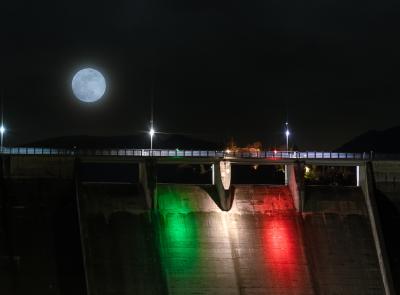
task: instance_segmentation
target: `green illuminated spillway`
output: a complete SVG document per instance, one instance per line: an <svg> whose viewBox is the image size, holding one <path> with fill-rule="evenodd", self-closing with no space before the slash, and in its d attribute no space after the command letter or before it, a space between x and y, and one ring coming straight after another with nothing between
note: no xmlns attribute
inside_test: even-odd
<svg viewBox="0 0 400 295"><path fill-rule="evenodd" d="M177 189L172 186L160 186L158 189L158 199L159 221L160 249L162 264L168 277L175 277L185 273L187 276L197 269L199 256L199 227L196 221L196 217L194 211L195 207L194 200L190 199L184 191Z"/></svg>

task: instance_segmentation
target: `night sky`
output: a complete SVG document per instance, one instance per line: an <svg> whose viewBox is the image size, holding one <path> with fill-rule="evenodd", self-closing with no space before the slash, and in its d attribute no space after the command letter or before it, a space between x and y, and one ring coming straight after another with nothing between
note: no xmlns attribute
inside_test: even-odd
<svg viewBox="0 0 400 295"><path fill-rule="evenodd" d="M307 1L210 1L159 0L107 1L10 1L1 4L1 85L4 99L5 123L9 130L5 144L16 144L52 136L77 135L118 135L131 134L148 129L150 114L150 98L154 90L156 129L165 132L193 135L213 140L227 140L232 136L243 145L260 139L266 146L284 144L283 123L288 119L293 135L290 139L301 149L333 149L359 134L371 129L385 129L399 124L400 6L396 0L370 1L333 0ZM85 104L75 99L69 84L76 70L88 66L99 70L106 76L108 89L102 100L94 104Z"/></svg>

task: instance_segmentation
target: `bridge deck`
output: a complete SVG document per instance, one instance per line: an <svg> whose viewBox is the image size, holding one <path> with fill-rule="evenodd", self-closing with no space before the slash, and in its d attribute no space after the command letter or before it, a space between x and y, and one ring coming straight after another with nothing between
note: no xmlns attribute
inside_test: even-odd
<svg viewBox="0 0 400 295"><path fill-rule="evenodd" d="M161 164L177 164L181 163L200 164L212 164L218 161L224 160L229 161L233 164L250 165L282 165L294 163L300 161L315 165L325 165L352 166L361 165L367 161L375 159L370 153L349 153L325 152L275 151L243 152L215 151L189 150L170 150L126 149L89 149L91 150L70 149L36 148L16 147L14 148L3 148L2 155L14 157L55 158L59 157L75 159L76 158L84 162L140 162L147 159L151 159Z"/></svg>
<svg viewBox="0 0 400 295"><path fill-rule="evenodd" d="M161 158L166 157L203 158L221 158L244 159L250 158L255 159L335 159L372 160L372 155L368 153L353 153L333 152L311 151L267 151L245 152L218 151L202 150L186 150L146 149L64 149L37 147L5 147L0 153L4 155L16 155L39 156L80 156L84 157L93 156L99 157L104 156L141 157L157 157Z"/></svg>

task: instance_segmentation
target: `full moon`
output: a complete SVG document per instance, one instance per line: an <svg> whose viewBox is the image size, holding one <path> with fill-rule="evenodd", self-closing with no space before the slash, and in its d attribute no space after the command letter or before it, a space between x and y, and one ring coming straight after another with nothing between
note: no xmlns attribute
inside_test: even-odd
<svg viewBox="0 0 400 295"><path fill-rule="evenodd" d="M94 69L90 68L86 68L77 72L74 76L72 80L72 89L75 96L80 100L84 102L94 102L100 99L104 95L106 88L106 82L104 76L98 71Z"/></svg>

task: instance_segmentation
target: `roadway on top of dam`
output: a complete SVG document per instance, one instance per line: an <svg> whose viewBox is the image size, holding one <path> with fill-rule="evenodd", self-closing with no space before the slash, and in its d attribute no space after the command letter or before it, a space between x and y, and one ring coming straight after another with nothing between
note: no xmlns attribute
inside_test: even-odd
<svg viewBox="0 0 400 295"><path fill-rule="evenodd" d="M110 149L69 149L55 148L33 147L3 147L0 155L7 156L53 157L65 157L76 158L83 162L140 162L146 159L151 159L161 164L178 164L182 163L193 164L213 164L222 160L228 161L233 164L252 165L277 165L292 164L298 162L302 162L315 165L325 165L350 166L363 165L366 161L377 160L400 160L400 155L393 155L375 154L371 152L357 153L305 151L257 151L235 152L227 150L223 151L203 150L155 149L120 149L116 148Z"/></svg>

